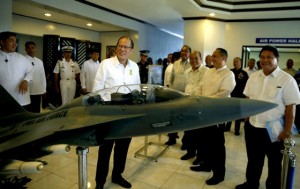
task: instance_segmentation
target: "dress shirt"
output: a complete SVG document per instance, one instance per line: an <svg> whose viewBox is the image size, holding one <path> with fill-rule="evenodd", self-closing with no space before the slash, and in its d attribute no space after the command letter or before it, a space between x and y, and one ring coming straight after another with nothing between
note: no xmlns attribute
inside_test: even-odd
<svg viewBox="0 0 300 189"><path fill-rule="evenodd" d="M35 95L44 94L46 91L46 80L44 67L42 61L36 57L32 57L28 55L24 56L28 59L32 66L32 71L33 77L29 84L30 90L30 95Z"/></svg>
<svg viewBox="0 0 300 189"><path fill-rule="evenodd" d="M125 85L136 84L140 84L139 68L137 64L134 62L130 60L127 61L127 64L124 68L124 65L120 63L117 57L117 56L111 58L103 60L100 65L98 71L97 71L92 91L95 92L101 89L107 88L111 88L116 86ZM116 91L111 91L111 93L116 92L127 94L135 88L123 87ZM110 101L110 94L107 94L101 97L106 101Z"/></svg>
<svg viewBox="0 0 300 189"><path fill-rule="evenodd" d="M76 76L76 74L80 73L80 69L78 64L71 59L70 60L68 63L65 59L64 57L62 61L59 60L56 65L54 69L53 73L60 73L60 76L62 80L74 80Z"/></svg>
<svg viewBox="0 0 300 189"><path fill-rule="evenodd" d="M30 62L22 55L16 52L11 53L7 53L0 50L0 83L8 92L8 93L12 95L17 102L22 106L30 104L30 98L29 89L25 94L21 94L19 91L19 86L23 80L25 80L29 83L32 79L32 66Z"/></svg>
<svg viewBox="0 0 300 189"><path fill-rule="evenodd" d="M247 67L243 69L245 70L243 71L246 71L248 75L248 77L251 77L249 76L258 70L255 68L251 69L248 67Z"/></svg>
<svg viewBox="0 0 300 189"><path fill-rule="evenodd" d="M191 67L189 61L189 59L185 61L183 61L180 59L177 61L175 61L172 70L170 80L170 87L176 90L178 90L184 92L185 88L186 81L185 80L184 73L187 69Z"/></svg>
<svg viewBox="0 0 300 189"><path fill-rule="evenodd" d="M184 73L186 81L185 93L189 94L190 95L198 95L199 91L200 83L202 82L204 74L209 68L203 65L200 65L198 69L194 70L193 71L192 67L188 68Z"/></svg>
<svg viewBox="0 0 300 189"><path fill-rule="evenodd" d="M99 65L99 61L97 60L96 62L91 59L86 61L85 61L82 66L80 76L81 86L83 89L86 88L88 93L92 91L95 78Z"/></svg>
<svg viewBox="0 0 300 189"><path fill-rule="evenodd" d="M262 113L250 117L250 122L253 126L261 128L266 128L266 123L270 123L270 125L275 124L273 125L281 124L280 121L284 116L285 114L286 105L296 104L300 104L300 97L299 90L297 86L296 82L293 77L281 70L277 67L270 75L266 76L265 75L262 70L259 71L251 75L247 82L244 92L245 95L251 99L255 99L260 100L271 102L278 104L278 106L272 109Z"/></svg>
<svg viewBox="0 0 300 189"><path fill-rule="evenodd" d="M234 74L228 69L226 65L223 67L218 69L214 68L209 69L205 72L203 82L200 87L200 96L217 97L221 98L224 97L229 97L231 92L232 92L236 84Z"/></svg>
<svg viewBox="0 0 300 189"><path fill-rule="evenodd" d="M173 65L171 62L167 67L165 71L164 80L164 86L170 86L170 79L173 66Z"/></svg>

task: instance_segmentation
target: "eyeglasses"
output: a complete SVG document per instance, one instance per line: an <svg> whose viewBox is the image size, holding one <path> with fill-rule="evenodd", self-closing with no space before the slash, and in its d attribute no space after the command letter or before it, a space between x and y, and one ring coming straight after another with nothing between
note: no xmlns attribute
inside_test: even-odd
<svg viewBox="0 0 300 189"><path fill-rule="evenodd" d="M125 48L123 49L128 50L132 48L132 47L120 45L117 45L117 48L120 49Z"/></svg>

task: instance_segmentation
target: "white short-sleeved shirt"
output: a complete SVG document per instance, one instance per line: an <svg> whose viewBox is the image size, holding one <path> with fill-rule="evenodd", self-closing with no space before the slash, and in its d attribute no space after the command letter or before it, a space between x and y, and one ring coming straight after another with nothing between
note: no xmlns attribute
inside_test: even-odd
<svg viewBox="0 0 300 189"><path fill-rule="evenodd" d="M140 84L139 68L137 64L134 62L130 60L127 61L127 64L125 68L123 64L121 64L118 59L117 56L111 58L103 60L100 65L97 72L94 83L92 92L95 92L101 89L114 87L116 86L125 85L136 84ZM124 87L123 87L117 92L121 93L125 93L125 94L130 92L128 88ZM110 96L105 96L107 97L102 97L105 101L109 101L110 100Z"/></svg>
<svg viewBox="0 0 300 189"><path fill-rule="evenodd" d="M85 61L82 66L80 75L81 87L87 89L87 92L91 92L93 88L93 85L96 75L99 65L99 61L97 60L96 62L91 59L86 61Z"/></svg>
<svg viewBox="0 0 300 189"><path fill-rule="evenodd" d="M76 74L80 73L80 69L78 64L72 60L71 60L68 62L67 62L64 57L62 61L59 60L56 65L54 69L53 73L60 73L60 76L62 80L74 80L76 76Z"/></svg>
<svg viewBox="0 0 300 189"><path fill-rule="evenodd" d="M186 83L185 92L186 93L190 95L198 95L199 91L200 84L202 81L204 77L203 77L205 73L209 68L203 65L202 64L199 68L194 71L192 68L192 67L186 70L184 74L186 79Z"/></svg>
<svg viewBox="0 0 300 189"><path fill-rule="evenodd" d="M226 65L223 67L218 69L214 68L209 69L205 72L203 81L201 85L200 86L200 96L217 97L221 98L224 97L229 97L231 92L232 92L236 84L235 79L233 72L228 69Z"/></svg>
<svg viewBox="0 0 300 189"><path fill-rule="evenodd" d="M21 94L19 91L19 86L23 80L29 81L27 82L29 83L32 79L32 66L28 59L26 58L22 55L16 52L11 53L7 53L0 50L0 83L8 92L8 93L12 95L17 102L22 106L30 104L30 98L29 89L25 94Z"/></svg>
<svg viewBox="0 0 300 189"><path fill-rule="evenodd" d="M31 64L32 66L32 71L33 77L29 84L30 91L30 95L35 95L44 94L46 91L46 80L44 66L42 61L36 57L32 57L28 55L25 56Z"/></svg>
<svg viewBox="0 0 300 189"><path fill-rule="evenodd" d="M272 109L262 113L250 117L250 122L253 126L261 128L265 128L267 123L274 124L278 124L283 117L285 113L286 105L296 104L300 104L300 96L298 87L294 78L277 67L270 75L266 76L265 75L262 70L256 72L251 75L247 82L246 86L244 90L244 94L251 99L255 99L260 100L271 102L278 104L278 106Z"/></svg>

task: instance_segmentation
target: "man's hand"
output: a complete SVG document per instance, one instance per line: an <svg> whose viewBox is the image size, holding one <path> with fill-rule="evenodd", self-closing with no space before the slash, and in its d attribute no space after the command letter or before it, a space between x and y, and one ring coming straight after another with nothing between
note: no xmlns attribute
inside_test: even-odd
<svg viewBox="0 0 300 189"><path fill-rule="evenodd" d="M28 89L28 81L24 80L23 80L19 86L19 93L23 94L27 93Z"/></svg>
<svg viewBox="0 0 300 189"><path fill-rule="evenodd" d="M288 131L288 132L284 130L279 134L278 139L278 141L283 141L287 138L290 138L292 134L292 133Z"/></svg>
<svg viewBox="0 0 300 189"><path fill-rule="evenodd" d="M82 88L82 94L85 94L83 95L87 94L87 89L86 88Z"/></svg>

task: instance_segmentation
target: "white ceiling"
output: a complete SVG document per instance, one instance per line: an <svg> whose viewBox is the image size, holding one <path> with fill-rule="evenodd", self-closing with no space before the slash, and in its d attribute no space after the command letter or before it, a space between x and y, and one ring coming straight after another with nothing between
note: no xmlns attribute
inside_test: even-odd
<svg viewBox="0 0 300 189"><path fill-rule="evenodd" d="M178 35L183 36L184 28L184 20L206 18L226 21L243 20L258 20L262 19L266 20L273 19L300 20L300 1L292 0L278 1L262 0L183 0L76 0L78 1L100 9L104 9L119 15L122 15L135 20L153 25L159 28ZM127 30L125 28L106 23L103 21L89 19L83 16L75 15L70 12L63 12L60 10L34 3L28 0L13 0L13 12L14 14L26 16L68 25L90 29L96 31L118 31ZM52 12L53 17L44 17L43 14L48 11ZM87 22L92 22L94 26L90 27L85 26ZM217 15L213 17L208 16L212 11Z"/></svg>

